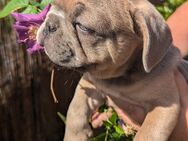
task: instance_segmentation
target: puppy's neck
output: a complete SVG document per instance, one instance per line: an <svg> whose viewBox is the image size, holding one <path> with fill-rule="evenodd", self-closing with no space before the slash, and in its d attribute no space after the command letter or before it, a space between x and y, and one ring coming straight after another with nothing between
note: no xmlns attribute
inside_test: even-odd
<svg viewBox="0 0 188 141"><path fill-rule="evenodd" d="M96 82L101 81L104 83L109 83L119 85L132 85L147 78L148 77L153 77L153 78L158 76L162 73L168 70L174 70L177 66L177 64L181 61L181 57L180 53L178 49L174 47L172 47L169 51L157 66L149 73L147 73L144 69L142 61L142 50L136 52L136 54L134 58L132 58L132 62L123 74L117 77L115 77L107 79L97 79L92 76L89 77L93 77L92 79Z"/></svg>
<svg viewBox="0 0 188 141"><path fill-rule="evenodd" d="M121 74L116 77L112 76L114 77L103 79L101 77L101 79L94 76L90 74L88 74L88 75L90 79L96 81L94 82L101 81L108 83L108 82L112 83L116 83L117 85L117 83L121 84L119 83L128 84L126 85L131 84L142 79L143 76L147 74L144 69L143 66L141 59L142 61L142 50L136 50L134 54L135 55L131 55L134 56L130 58L128 62L130 63L128 65L127 62L122 67L117 69L122 70L120 69L124 70Z"/></svg>

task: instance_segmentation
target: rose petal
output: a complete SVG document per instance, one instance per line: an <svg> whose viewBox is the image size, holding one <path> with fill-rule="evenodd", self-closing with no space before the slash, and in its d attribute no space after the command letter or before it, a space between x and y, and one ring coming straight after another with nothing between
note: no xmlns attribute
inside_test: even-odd
<svg viewBox="0 0 188 141"><path fill-rule="evenodd" d="M32 48L36 43L36 41L32 40L28 39L30 40L28 40L24 43L27 45L27 48Z"/></svg>
<svg viewBox="0 0 188 141"><path fill-rule="evenodd" d="M29 54L32 54L36 52L43 51L44 48L39 45L40 44L35 43L32 48L28 48L27 51Z"/></svg>
<svg viewBox="0 0 188 141"><path fill-rule="evenodd" d="M13 26L16 30L18 41L20 43L26 42L26 39L30 38L29 37L28 32L29 28L24 26L18 25L13 25Z"/></svg>
<svg viewBox="0 0 188 141"><path fill-rule="evenodd" d="M52 5L47 5L42 12L38 14L31 14L15 13L17 12L12 13L12 15L16 20L16 22L14 26L12 26L16 29L17 33L18 42L23 43L25 43L27 46L27 51L31 54L37 52L35 51L40 51L44 49L40 46L40 45L36 43L36 39L32 39L36 37L35 36L34 34L33 36L31 29L36 27L36 29L40 26L46 17L46 15L48 12L51 6ZM31 33L32 35L30 35Z"/></svg>
<svg viewBox="0 0 188 141"><path fill-rule="evenodd" d="M39 13L38 16L42 18L41 19L44 21L44 20L51 7L51 4L48 5L42 10L43 11Z"/></svg>
<svg viewBox="0 0 188 141"><path fill-rule="evenodd" d="M49 10L51 6L52 5L47 5L49 6L46 6L42 12L38 14L26 14L14 12L11 14L17 21L22 22L31 22L40 24L44 21L45 17Z"/></svg>
<svg viewBox="0 0 188 141"><path fill-rule="evenodd" d="M21 25L16 24L12 26L17 30L15 31L19 31L24 32L29 30L29 27L28 27Z"/></svg>
<svg viewBox="0 0 188 141"><path fill-rule="evenodd" d="M37 15L29 14L25 15L27 14L16 13L12 13L12 15L17 21L22 22L27 22L25 21L30 22L31 22L35 23L40 24L43 22L43 18L42 20L41 17L37 17Z"/></svg>

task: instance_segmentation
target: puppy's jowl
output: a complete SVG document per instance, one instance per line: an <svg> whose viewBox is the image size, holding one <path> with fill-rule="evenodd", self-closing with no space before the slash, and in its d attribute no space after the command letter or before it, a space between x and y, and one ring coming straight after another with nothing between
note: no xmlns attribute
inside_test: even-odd
<svg viewBox="0 0 188 141"><path fill-rule="evenodd" d="M188 76L188 72L184 67L188 67L187 63L182 60L178 50L173 46L172 41L171 33L164 20L151 4L146 0L62 0L53 5L38 33L38 42L44 46L46 53L53 62L58 65L64 67L84 70L83 76L78 85L73 99L68 110L65 136L64 141L87 141L92 135L92 130L88 120L94 111L104 103L107 103L109 106L123 109L127 114L135 112L128 106L123 106L129 104L133 106L141 107L145 113L145 118L141 123L141 128L135 136L134 141L167 141L176 124L180 109L179 93L174 78L175 71L181 71L187 80ZM134 119L134 115L130 114L130 118Z"/></svg>

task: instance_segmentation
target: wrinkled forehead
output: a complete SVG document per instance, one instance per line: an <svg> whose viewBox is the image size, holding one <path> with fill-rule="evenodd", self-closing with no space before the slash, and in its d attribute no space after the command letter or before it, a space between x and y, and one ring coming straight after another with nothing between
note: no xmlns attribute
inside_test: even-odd
<svg viewBox="0 0 188 141"><path fill-rule="evenodd" d="M91 26L95 26L99 25L98 29L110 26L109 28L113 28L113 26L117 26L117 24L120 29L121 27L121 25L131 25L130 21L131 17L130 18L129 8L128 4L126 0L56 0L54 4L60 7L67 13L72 15L72 18L78 19L79 21L86 22L85 25L89 24ZM104 27L100 27L103 25L104 25ZM95 24L98 23L97 25Z"/></svg>
<svg viewBox="0 0 188 141"><path fill-rule="evenodd" d="M83 4L85 7L90 8L101 9L105 10L105 11L109 9L110 10L115 10L114 8L116 7L123 8L121 7L126 8L126 6L128 2L128 0L55 0L54 4L63 8L68 12L69 11L73 9L74 9L74 7L80 4ZM113 8L113 9L110 8L114 7ZM106 8L108 9L104 9L105 8Z"/></svg>
<svg viewBox="0 0 188 141"><path fill-rule="evenodd" d="M80 3L84 3L85 5L94 4L94 5L99 4L98 6L100 7L102 3L108 3L104 1L107 1L105 0L55 0L54 4L64 7L66 10L69 10L73 8L76 4ZM108 1L110 0L106 0Z"/></svg>

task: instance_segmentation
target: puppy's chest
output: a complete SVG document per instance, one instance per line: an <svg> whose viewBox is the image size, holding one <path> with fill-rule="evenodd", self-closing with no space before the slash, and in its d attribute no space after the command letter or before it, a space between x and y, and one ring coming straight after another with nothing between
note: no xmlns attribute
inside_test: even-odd
<svg viewBox="0 0 188 141"><path fill-rule="evenodd" d="M121 106L129 105L133 105L142 107L148 109L151 105L152 102L155 98L150 88L151 88L151 83L143 82L139 82L135 84L131 85L127 84L123 85L112 83L104 83L97 82L95 85L99 93L103 95L107 98L109 105L114 105L114 104L121 108L124 108Z"/></svg>

